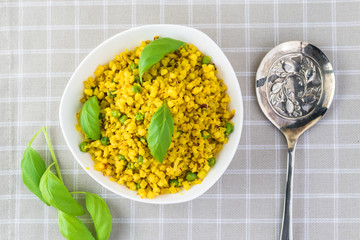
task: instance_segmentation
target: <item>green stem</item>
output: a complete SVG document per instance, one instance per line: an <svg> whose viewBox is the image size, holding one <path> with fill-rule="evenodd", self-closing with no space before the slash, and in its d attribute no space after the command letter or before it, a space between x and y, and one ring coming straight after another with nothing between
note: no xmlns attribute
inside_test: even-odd
<svg viewBox="0 0 360 240"><path fill-rule="evenodd" d="M56 164L55 163L54 161L53 163L48 166L49 172L51 168L51 167Z"/></svg>
<svg viewBox="0 0 360 240"><path fill-rule="evenodd" d="M33 137L30 141L28 145L28 147L30 147L32 143L40 132L43 130L41 128Z"/></svg>
<svg viewBox="0 0 360 240"><path fill-rule="evenodd" d="M78 191L74 191L76 192L70 192L70 194L86 194L86 192Z"/></svg>
<svg viewBox="0 0 360 240"><path fill-rule="evenodd" d="M42 127L41 129L44 134L47 144L53 160L54 161L57 174L62 183L63 183L63 180L60 172L59 165L54 152L51 144L50 141L49 137L46 130L46 127Z"/></svg>

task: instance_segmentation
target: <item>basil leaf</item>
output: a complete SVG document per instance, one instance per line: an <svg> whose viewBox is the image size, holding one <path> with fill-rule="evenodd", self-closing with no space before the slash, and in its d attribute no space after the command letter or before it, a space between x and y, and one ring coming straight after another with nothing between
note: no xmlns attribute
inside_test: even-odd
<svg viewBox="0 0 360 240"><path fill-rule="evenodd" d="M69 240L76 240L80 239L85 240L91 239L89 240L95 240L91 233L83 223L76 217L68 214L61 211L58 211L58 223L60 231L65 238Z"/></svg>
<svg viewBox="0 0 360 240"><path fill-rule="evenodd" d="M86 207L91 216L93 220L97 235L97 239L100 240L105 240L109 239L112 227L112 217L111 215L108 207L104 200L99 196L95 194L91 193L86 193Z"/></svg>
<svg viewBox="0 0 360 240"><path fill-rule="evenodd" d="M160 38L156 40L155 40L144 47L139 60L139 73L141 85L143 83L142 79L142 75L152 66L161 60L165 55L178 49L182 46L186 46L186 43L175 39L169 38Z"/></svg>
<svg viewBox="0 0 360 240"><path fill-rule="evenodd" d="M21 161L22 175L22 179L24 183L30 191L36 195L42 201L46 204L49 205L44 199L41 192L39 187L40 181L42 176L46 170L46 165L44 161L38 153L29 145L26 149L24 153L24 155Z"/></svg>
<svg viewBox="0 0 360 240"><path fill-rule="evenodd" d="M58 177L53 174L50 170L51 164L43 175L40 181L40 190L46 202L47 202L57 209L67 213L71 215L83 215L85 212L82 206L78 204L76 200L71 196L68 190L64 184L60 181Z"/></svg>
<svg viewBox="0 0 360 240"><path fill-rule="evenodd" d="M98 140L100 137L100 126L99 119L100 109L97 97L93 96L85 102L80 114L80 123L81 127L84 132L90 139L94 140Z"/></svg>
<svg viewBox="0 0 360 240"><path fill-rule="evenodd" d="M161 164L163 162L164 158L169 147L171 142L171 137L173 133L174 127L174 121L170 111L165 101L164 103L155 113L152 117L148 130L148 136L147 138L148 146L154 158L158 160Z"/></svg>

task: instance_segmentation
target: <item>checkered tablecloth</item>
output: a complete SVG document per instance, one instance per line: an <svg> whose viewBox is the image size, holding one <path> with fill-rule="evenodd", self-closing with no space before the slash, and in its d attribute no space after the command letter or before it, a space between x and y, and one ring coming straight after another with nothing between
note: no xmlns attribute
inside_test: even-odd
<svg viewBox="0 0 360 240"><path fill-rule="evenodd" d="M332 105L322 121L303 135L297 145L294 187L294 239L327 239L351 240L360 238L360 23L360 1L295 0L279 1L192 0L184 1L147 0L143 1L50 0L46 1L26 0L1 0L0 5L0 221L0 239L62 239L57 224L57 212L41 203L23 184L21 178L20 161L26 145L35 132L43 125L49 126L50 136L59 160L65 182L69 189L93 192L102 196L108 204L113 217L113 228L110 239L260 239L279 239L286 169L286 146L284 138L262 114L255 98L255 72L266 52L279 43L290 40L301 40L310 42L322 49L333 64L337 80L335 97ZM135 26L159 23L181 24L196 28L208 34L224 51L234 68L240 84L244 102L244 121L243 132L237 152L230 166L217 184L199 198L187 203L168 205L150 205L127 200L104 189L87 175L80 167L68 149L60 130L58 112L60 97L73 71L84 57L102 41L120 32ZM40 138L33 144L47 162L51 161L44 139ZM84 221L90 223L88 215Z"/></svg>

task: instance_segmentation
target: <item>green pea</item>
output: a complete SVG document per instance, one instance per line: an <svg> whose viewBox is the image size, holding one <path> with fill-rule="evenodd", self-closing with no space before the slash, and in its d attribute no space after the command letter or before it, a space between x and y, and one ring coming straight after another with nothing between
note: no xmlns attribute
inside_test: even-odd
<svg viewBox="0 0 360 240"><path fill-rule="evenodd" d="M134 76L134 82L136 83L140 83L140 77L138 76Z"/></svg>
<svg viewBox="0 0 360 240"><path fill-rule="evenodd" d="M130 169L134 170L135 168L134 164L130 162L127 164L127 168Z"/></svg>
<svg viewBox="0 0 360 240"><path fill-rule="evenodd" d="M179 133L178 138L182 135L183 131L181 130L177 130Z"/></svg>
<svg viewBox="0 0 360 240"><path fill-rule="evenodd" d="M128 118L126 115L122 115L119 119L120 123L124 124L125 122Z"/></svg>
<svg viewBox="0 0 360 240"><path fill-rule="evenodd" d="M143 121L144 119L144 114L140 113L142 112L137 112L135 116L135 119L138 121Z"/></svg>
<svg viewBox="0 0 360 240"><path fill-rule="evenodd" d="M137 85L135 85L132 87L132 91L135 93L140 93L141 91L141 87Z"/></svg>
<svg viewBox="0 0 360 240"><path fill-rule="evenodd" d="M130 69L133 71L133 70L138 68L138 65L134 63L130 65Z"/></svg>
<svg viewBox="0 0 360 240"><path fill-rule="evenodd" d="M102 137L101 140L101 144L105 146L108 145L109 145L109 138L107 137Z"/></svg>
<svg viewBox="0 0 360 240"><path fill-rule="evenodd" d="M203 139L207 139L210 138L210 134L206 131L201 131L201 136L202 134Z"/></svg>
<svg viewBox="0 0 360 240"><path fill-rule="evenodd" d="M124 155L120 154L118 158L119 158L119 160L127 161L127 160Z"/></svg>
<svg viewBox="0 0 360 240"><path fill-rule="evenodd" d="M111 98L115 98L116 96L116 94L114 94L114 91L108 91L107 95Z"/></svg>
<svg viewBox="0 0 360 240"><path fill-rule="evenodd" d="M194 181L197 177L197 174L189 171L190 172L187 172L186 176L186 180L190 182Z"/></svg>
<svg viewBox="0 0 360 240"><path fill-rule="evenodd" d="M121 114L118 110L113 110L112 112L112 116L115 118L120 118Z"/></svg>
<svg viewBox="0 0 360 240"><path fill-rule="evenodd" d="M177 187L179 184L178 179L171 179L169 182L171 186Z"/></svg>
<svg viewBox="0 0 360 240"><path fill-rule="evenodd" d="M215 165L216 161L214 157L210 158L207 160L210 167L213 167Z"/></svg>
<svg viewBox="0 0 360 240"><path fill-rule="evenodd" d="M137 158L139 165L141 163L142 165L143 161L143 156L139 155Z"/></svg>
<svg viewBox="0 0 360 240"><path fill-rule="evenodd" d="M146 138L145 137L141 137L140 136L139 141L146 144Z"/></svg>
<svg viewBox="0 0 360 240"><path fill-rule="evenodd" d="M229 134L233 132L234 128L233 124L229 123L226 123L225 126L226 130L225 131L226 134Z"/></svg>
<svg viewBox="0 0 360 240"><path fill-rule="evenodd" d="M140 183L137 183L136 186L137 189L140 189L141 188Z"/></svg>
<svg viewBox="0 0 360 240"><path fill-rule="evenodd" d="M209 64L211 62L211 58L208 56L204 56L202 60L202 64Z"/></svg>
<svg viewBox="0 0 360 240"><path fill-rule="evenodd" d="M89 150L88 146L88 142L84 141L78 146L80 147L80 151L83 152L88 152Z"/></svg>

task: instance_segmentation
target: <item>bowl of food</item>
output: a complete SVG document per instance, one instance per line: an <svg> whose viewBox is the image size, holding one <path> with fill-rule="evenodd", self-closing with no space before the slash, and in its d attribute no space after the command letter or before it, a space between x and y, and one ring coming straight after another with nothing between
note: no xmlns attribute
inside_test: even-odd
<svg viewBox="0 0 360 240"><path fill-rule="evenodd" d="M110 38L98 46L82 61L73 74L66 87L60 103L60 125L67 144L75 158L85 171L95 180L109 190L123 197L142 202L161 204L177 203L192 200L207 191L223 174L234 156L240 140L243 121L243 107L241 93L238 81L232 66L224 54L214 41L201 31L189 27L174 25L147 25L122 32Z"/></svg>

